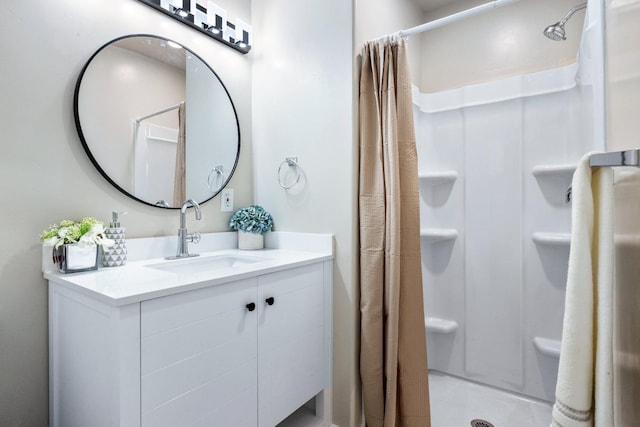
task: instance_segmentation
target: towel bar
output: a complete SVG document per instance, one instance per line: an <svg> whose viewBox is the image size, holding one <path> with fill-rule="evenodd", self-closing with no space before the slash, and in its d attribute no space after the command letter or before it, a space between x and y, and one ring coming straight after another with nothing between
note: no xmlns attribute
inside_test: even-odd
<svg viewBox="0 0 640 427"><path fill-rule="evenodd" d="M631 150L593 154L590 158L590 166L604 166L608 167L613 166L631 166L640 167L640 149L633 149Z"/></svg>

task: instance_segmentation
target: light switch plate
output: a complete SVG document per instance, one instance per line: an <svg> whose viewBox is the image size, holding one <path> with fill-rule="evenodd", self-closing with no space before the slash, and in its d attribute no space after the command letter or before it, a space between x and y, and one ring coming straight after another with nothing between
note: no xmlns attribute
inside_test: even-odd
<svg viewBox="0 0 640 427"><path fill-rule="evenodd" d="M233 211L233 194L234 190L226 188L221 191L221 197L220 201L221 205L220 211L223 212L229 212Z"/></svg>

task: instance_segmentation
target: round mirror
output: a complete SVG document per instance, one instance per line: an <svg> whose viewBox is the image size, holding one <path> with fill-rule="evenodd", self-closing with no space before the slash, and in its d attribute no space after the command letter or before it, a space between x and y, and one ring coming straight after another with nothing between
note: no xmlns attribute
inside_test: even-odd
<svg viewBox="0 0 640 427"><path fill-rule="evenodd" d="M84 148L94 165L109 182L125 194L146 204L167 208L178 208L189 198L203 203L218 194L230 180L237 164L240 148L240 133L236 111L228 91L213 69L192 51L173 41L154 35L132 35L118 38L101 47L89 60L80 74L74 96L74 112L77 129Z"/></svg>

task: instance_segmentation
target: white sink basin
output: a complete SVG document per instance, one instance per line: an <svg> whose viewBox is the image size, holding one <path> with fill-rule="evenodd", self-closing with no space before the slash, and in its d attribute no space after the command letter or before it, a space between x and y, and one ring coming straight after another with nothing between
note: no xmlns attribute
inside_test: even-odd
<svg viewBox="0 0 640 427"><path fill-rule="evenodd" d="M224 255L196 257L178 260L168 260L160 263L147 265L146 267L152 268L163 271L181 274L190 274L203 272L225 268L235 268L270 260L268 258L229 254Z"/></svg>

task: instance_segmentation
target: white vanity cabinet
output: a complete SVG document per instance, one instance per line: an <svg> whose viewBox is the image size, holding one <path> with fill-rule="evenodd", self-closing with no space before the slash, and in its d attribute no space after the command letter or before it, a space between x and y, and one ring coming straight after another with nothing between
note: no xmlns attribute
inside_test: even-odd
<svg viewBox="0 0 640 427"><path fill-rule="evenodd" d="M199 284L197 288L127 304L113 306L54 278L50 278L50 363L51 425L63 427L85 426L186 427L213 426L274 427L315 397L314 425L330 425L331 341L331 261L317 262L215 284Z"/></svg>
<svg viewBox="0 0 640 427"><path fill-rule="evenodd" d="M248 411L247 408L257 408L257 310L249 311L245 305L255 304L257 292L257 278L244 280L142 302L140 307L141 353L141 407L142 427L206 426L257 426L256 411Z"/></svg>
<svg viewBox="0 0 640 427"><path fill-rule="evenodd" d="M282 420L325 387L326 381L325 354L324 331L325 296L324 296L322 266L318 264L313 266L259 276L258 281L258 413L259 427L273 426Z"/></svg>

